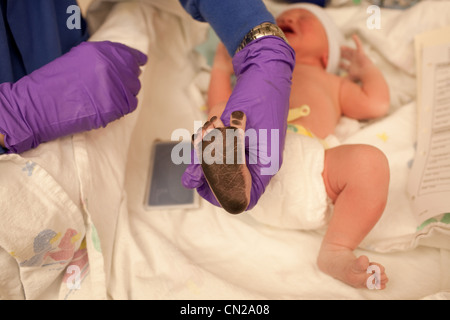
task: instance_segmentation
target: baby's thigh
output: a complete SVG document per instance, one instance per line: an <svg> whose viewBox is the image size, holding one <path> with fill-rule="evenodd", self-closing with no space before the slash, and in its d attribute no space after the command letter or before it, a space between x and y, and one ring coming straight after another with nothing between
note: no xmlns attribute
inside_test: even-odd
<svg viewBox="0 0 450 320"><path fill-rule="evenodd" d="M389 166L387 158L382 151L375 147L368 145L342 145L325 151L324 170L322 174L328 196L334 201L341 192L346 188L353 188L362 193L366 191L374 194L379 193L381 198L386 195L389 183Z"/></svg>

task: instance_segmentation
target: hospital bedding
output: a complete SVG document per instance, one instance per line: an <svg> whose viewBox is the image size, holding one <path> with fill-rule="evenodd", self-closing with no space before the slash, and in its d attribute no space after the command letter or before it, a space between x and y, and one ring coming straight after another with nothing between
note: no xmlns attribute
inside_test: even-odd
<svg viewBox="0 0 450 320"><path fill-rule="evenodd" d="M326 9L348 38L354 31L360 35L370 56L384 72L391 90L391 113L382 120L361 123L344 118L336 132L343 143L365 143L375 145L386 153L391 167L391 182L388 203L383 217L356 251L385 266L390 280L384 291L354 289L320 272L315 263L324 230L308 231L284 230L261 225L247 215L232 216L202 200L200 209L146 211L143 206L152 142L156 139L169 140L174 129L185 128L193 132L194 120L205 120L204 105L209 76L208 60L193 49L207 39L208 25L193 21L182 9L177 0L115 1L98 0L90 8L89 20L95 31L92 40L120 41L148 53L150 60L142 75L143 89L140 94L140 105L136 112L101 129L53 141L21 155L0 155L1 222L0 227L0 298L29 299L450 299L450 228L445 219L420 228L412 213L406 193L406 182L413 157L416 132L415 81L413 38L415 34L450 24L450 3L424 1L405 11L381 9L381 30L366 28L368 3ZM266 1L270 10L277 11L282 4Z"/></svg>

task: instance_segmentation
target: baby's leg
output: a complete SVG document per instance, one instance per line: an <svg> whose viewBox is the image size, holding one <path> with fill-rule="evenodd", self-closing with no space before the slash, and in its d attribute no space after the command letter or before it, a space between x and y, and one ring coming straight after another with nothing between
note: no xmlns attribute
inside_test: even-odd
<svg viewBox="0 0 450 320"><path fill-rule="evenodd" d="M369 265L377 265L379 273L375 275L380 282L380 288L384 289L387 279L383 266L375 263L370 263L366 256L356 257L353 252L378 221L384 210L387 199L389 183L389 166L386 158L381 151L373 147L365 145L345 145L330 149L325 152L325 164L323 176L327 193L334 203L334 211L320 249L318 260L318 266L324 272L354 287L366 287L367 279L372 275L367 273Z"/></svg>
<svg viewBox="0 0 450 320"><path fill-rule="evenodd" d="M203 157L201 166L207 181L215 197L222 207L228 212L233 214L237 214L246 210L250 201L251 181L251 175L245 163L245 133L246 117L243 112L236 111L232 113L229 127L225 127L220 118L221 112L221 108L215 110L213 107L210 111L210 115L215 114L203 125L201 136L195 139L194 144L197 145L201 142L201 151L197 147L198 152L201 152ZM215 143L219 134L220 138L221 143ZM212 161L208 161L207 156L210 156Z"/></svg>

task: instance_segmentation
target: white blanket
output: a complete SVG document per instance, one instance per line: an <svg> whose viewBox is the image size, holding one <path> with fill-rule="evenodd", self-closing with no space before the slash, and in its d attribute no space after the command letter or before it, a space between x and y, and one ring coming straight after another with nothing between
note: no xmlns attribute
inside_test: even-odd
<svg viewBox="0 0 450 320"><path fill-rule="evenodd" d="M232 216L202 200L200 209L146 212L143 205L152 142L157 138L168 140L175 129L184 128L193 131L194 120L203 120L204 95L209 79L209 69L204 58L192 49L206 39L209 26L195 21L183 11L177 0L115 1L98 1L91 6L90 21L96 31L92 40L120 41L148 53L149 61L142 76L143 87L137 112L102 129L47 143L25 154L0 156L0 170L8 174L0 182L1 201L0 270L0 298L89 299L413 299L449 299L450 267L449 236L444 235L447 226L443 223L430 224L419 232L405 193L408 166L414 154L415 128L415 86L412 38L415 33L450 24L450 4L423 2L407 11L382 10L382 30L367 30L365 5L327 9L346 35L355 31L360 34L370 54L386 74L392 95L392 113L381 121L363 124L363 128L345 138L346 143L362 142L376 145L386 153L391 164L392 178L389 201L383 218L357 251L385 265L390 281L384 291L356 290L320 272L315 262L322 237L320 232L275 229L259 224L247 215Z"/></svg>

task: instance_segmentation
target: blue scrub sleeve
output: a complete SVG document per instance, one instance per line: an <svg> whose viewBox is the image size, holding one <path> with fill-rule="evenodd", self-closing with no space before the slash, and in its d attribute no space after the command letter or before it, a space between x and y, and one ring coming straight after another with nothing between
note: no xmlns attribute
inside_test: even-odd
<svg viewBox="0 0 450 320"><path fill-rule="evenodd" d="M7 150L5 149L1 146L0 147L0 155L4 154L4 152L5 154Z"/></svg>
<svg viewBox="0 0 450 320"><path fill-rule="evenodd" d="M275 23L275 19L261 0L180 0L181 3L185 10L196 20L209 23L217 34L226 47L232 57L247 33L256 26L264 22L268 22Z"/></svg>
<svg viewBox="0 0 450 320"><path fill-rule="evenodd" d="M89 36L86 22L80 14L80 26L73 29L67 28L67 22L73 14L67 8L77 4L77 0L0 0L0 83L17 81L24 76L31 73L66 53L72 48L87 40Z"/></svg>

